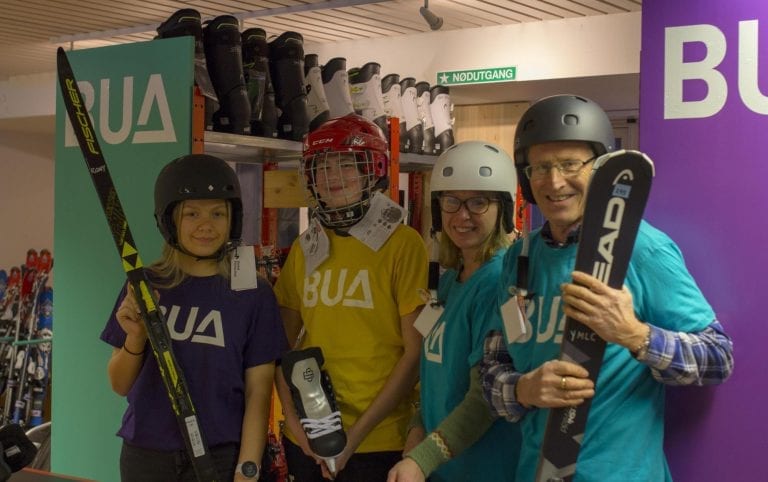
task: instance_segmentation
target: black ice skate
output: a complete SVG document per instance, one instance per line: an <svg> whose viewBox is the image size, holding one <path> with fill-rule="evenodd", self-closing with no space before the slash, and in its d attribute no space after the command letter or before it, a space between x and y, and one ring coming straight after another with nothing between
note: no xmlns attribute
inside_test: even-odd
<svg viewBox="0 0 768 482"><path fill-rule="evenodd" d="M319 347L311 347L303 350L291 351L284 355L281 365L285 379L290 389L293 401L311 448L313 452L324 459L330 471L335 474L334 458L340 455L346 444L346 435L342 427L341 414L337 407L329 374L321 369L324 362L322 351Z"/></svg>

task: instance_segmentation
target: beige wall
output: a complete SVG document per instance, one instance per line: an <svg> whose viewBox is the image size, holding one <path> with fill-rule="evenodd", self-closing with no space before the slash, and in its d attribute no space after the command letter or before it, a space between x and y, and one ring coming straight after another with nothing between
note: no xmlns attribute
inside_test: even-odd
<svg viewBox="0 0 768 482"><path fill-rule="evenodd" d="M33 248L38 250L46 248L53 252L53 222L54 186L53 135L0 131L0 269L8 270L12 266L24 264L27 250Z"/></svg>

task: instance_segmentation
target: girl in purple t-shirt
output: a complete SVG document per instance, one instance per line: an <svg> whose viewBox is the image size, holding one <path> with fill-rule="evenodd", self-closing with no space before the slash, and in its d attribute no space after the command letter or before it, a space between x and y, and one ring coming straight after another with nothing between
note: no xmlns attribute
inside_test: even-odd
<svg viewBox="0 0 768 482"><path fill-rule="evenodd" d="M239 183L234 171L222 160L209 155L187 155L174 160L161 171L155 185L155 219L166 242L161 258L147 269L158 295L160 308L166 319L175 356L184 373L197 416L220 481L256 480L266 441L269 406L275 362L287 345L274 295L268 283L261 281L255 289L233 290L230 286L230 249L240 239L243 212ZM125 482L140 481L197 481L155 358L150 353L147 334L136 299L124 289L100 338L115 347L108 365L109 380L115 392L127 397L128 405L118 434L124 440L120 462L121 479Z"/></svg>

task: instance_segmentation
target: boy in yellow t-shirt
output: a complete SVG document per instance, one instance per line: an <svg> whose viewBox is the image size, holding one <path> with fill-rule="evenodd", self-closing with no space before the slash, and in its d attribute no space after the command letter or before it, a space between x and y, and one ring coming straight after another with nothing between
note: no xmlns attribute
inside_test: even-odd
<svg viewBox="0 0 768 482"><path fill-rule="evenodd" d="M345 450L334 460L336 481L385 481L389 470L401 457L418 368L421 339L413 324L424 302L418 292L427 286L427 255L423 241L416 231L400 223L404 212L381 192L387 185L388 144L382 132L374 123L354 114L325 122L307 137L300 170L309 192L315 215L308 230L295 241L275 287L289 341L294 349L316 346L321 347L325 361L324 368L330 375L347 440ZM284 378L279 372L277 382L286 417L285 447L289 474L294 480L305 482L321 481L332 472L326 463L313 454L300 424Z"/></svg>

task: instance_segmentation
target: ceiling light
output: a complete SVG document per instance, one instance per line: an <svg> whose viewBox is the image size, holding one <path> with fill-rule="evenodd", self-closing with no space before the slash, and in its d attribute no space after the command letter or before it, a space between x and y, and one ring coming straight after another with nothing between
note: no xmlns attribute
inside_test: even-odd
<svg viewBox="0 0 768 482"><path fill-rule="evenodd" d="M420 14L425 20L428 24L431 30L438 30L442 27L443 23L443 19L434 14L428 7L428 0L425 0L424 6L420 8Z"/></svg>

